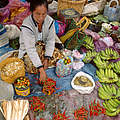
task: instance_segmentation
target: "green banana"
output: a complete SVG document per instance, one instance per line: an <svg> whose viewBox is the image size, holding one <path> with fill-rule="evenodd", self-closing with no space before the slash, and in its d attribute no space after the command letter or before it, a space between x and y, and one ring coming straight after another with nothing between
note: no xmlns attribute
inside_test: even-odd
<svg viewBox="0 0 120 120"><path fill-rule="evenodd" d="M117 86L120 87L120 77L119 79L116 83Z"/></svg>
<svg viewBox="0 0 120 120"><path fill-rule="evenodd" d="M106 115L113 117L114 116L118 115L120 112L120 108L118 109L114 112L108 112L110 111L106 110Z"/></svg>
<svg viewBox="0 0 120 120"><path fill-rule="evenodd" d="M117 93L116 89L114 85L112 85L112 92L115 96Z"/></svg>
<svg viewBox="0 0 120 120"><path fill-rule="evenodd" d="M119 79L116 73L114 73L112 69L108 69L102 70L104 69L100 69L96 71L96 73L99 79L99 82L106 83L113 83L118 81Z"/></svg>
<svg viewBox="0 0 120 120"><path fill-rule="evenodd" d="M103 87L99 87L98 90L98 94L100 98L104 100L111 99L111 96L107 93L109 92L105 91Z"/></svg>
<svg viewBox="0 0 120 120"><path fill-rule="evenodd" d="M120 74L120 61L117 62L112 64L114 65L113 69L116 73Z"/></svg>
<svg viewBox="0 0 120 120"><path fill-rule="evenodd" d="M119 53L118 52L113 50L110 48L106 48L105 51L101 51L100 54L101 58L104 60L116 59L119 58Z"/></svg>
<svg viewBox="0 0 120 120"><path fill-rule="evenodd" d="M94 50L95 48L92 37L87 36L84 41L84 42L83 46L87 48L87 49Z"/></svg>
<svg viewBox="0 0 120 120"><path fill-rule="evenodd" d="M110 93L107 87L108 86L103 84L103 86L102 84L103 88L105 91L106 92L109 94Z"/></svg>
<svg viewBox="0 0 120 120"><path fill-rule="evenodd" d="M106 88L108 89L109 94L112 94L112 90L108 84L106 84Z"/></svg>
<svg viewBox="0 0 120 120"><path fill-rule="evenodd" d="M106 110L111 112L110 108L105 104L107 103L102 102L104 103L102 103L104 107Z"/></svg>
<svg viewBox="0 0 120 120"><path fill-rule="evenodd" d="M119 105L113 100L115 99L111 99L107 101L109 102L108 103L112 105L110 106L114 106L112 107L117 108Z"/></svg>
<svg viewBox="0 0 120 120"><path fill-rule="evenodd" d="M120 101L119 100L115 98L116 99L112 99L119 105L120 105Z"/></svg>
<svg viewBox="0 0 120 120"><path fill-rule="evenodd" d="M120 97L120 88L118 88L117 92L116 97Z"/></svg>
<svg viewBox="0 0 120 120"><path fill-rule="evenodd" d="M111 99L111 96L104 95L103 93L99 92L98 94L100 98L104 100Z"/></svg>
<svg viewBox="0 0 120 120"><path fill-rule="evenodd" d="M102 60L100 56L98 55L94 58L96 59L93 59L94 62L99 69L112 68L111 62L110 64L108 61L106 61Z"/></svg>
<svg viewBox="0 0 120 120"><path fill-rule="evenodd" d="M108 84L104 84L104 85L101 86L103 87L99 87L98 90L98 94L101 99L106 100L113 98L117 98L120 97L120 88L117 90L115 87L115 86L110 87ZM112 99L111 101L113 101Z"/></svg>
<svg viewBox="0 0 120 120"><path fill-rule="evenodd" d="M83 62L88 63L92 61L97 54L97 52L95 51L88 51L86 54L85 59L84 57Z"/></svg>
<svg viewBox="0 0 120 120"><path fill-rule="evenodd" d="M111 105L108 101L105 101L106 106L109 108L110 112L115 112L117 109Z"/></svg>
<svg viewBox="0 0 120 120"><path fill-rule="evenodd" d="M116 99L111 99L107 101L106 99L104 103L103 101L103 106L105 107L106 111L106 115L111 116L115 116L119 114L120 113L120 109L119 104L120 106L120 101Z"/></svg>

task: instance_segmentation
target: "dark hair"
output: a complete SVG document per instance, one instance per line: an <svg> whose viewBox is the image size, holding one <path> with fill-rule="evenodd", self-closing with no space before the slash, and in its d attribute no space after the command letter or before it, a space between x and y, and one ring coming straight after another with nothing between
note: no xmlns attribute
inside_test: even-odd
<svg viewBox="0 0 120 120"><path fill-rule="evenodd" d="M10 0L0 0L0 8L3 8L8 5L9 1Z"/></svg>
<svg viewBox="0 0 120 120"><path fill-rule="evenodd" d="M30 2L30 11L34 12L32 11L34 11L36 7L40 5L41 7L41 5L45 5L45 6L47 9L48 11L48 5L47 0L27 0L27 2Z"/></svg>

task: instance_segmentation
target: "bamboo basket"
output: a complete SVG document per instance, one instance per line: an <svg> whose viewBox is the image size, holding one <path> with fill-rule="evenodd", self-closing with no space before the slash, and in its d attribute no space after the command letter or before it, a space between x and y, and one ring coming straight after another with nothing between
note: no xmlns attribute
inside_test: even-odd
<svg viewBox="0 0 120 120"><path fill-rule="evenodd" d="M58 8L57 15L59 15L60 10L68 9L69 8L73 8L81 14L83 10L84 6L84 5L86 2L86 0L73 1L71 0L58 0Z"/></svg>
<svg viewBox="0 0 120 120"><path fill-rule="evenodd" d="M1 79L6 82L9 83L14 83L14 82L18 77L25 76L25 72L24 63L21 59L13 57L11 58L7 58L0 63L0 71ZM16 64L14 63L17 62ZM10 64L13 63L12 65Z"/></svg>

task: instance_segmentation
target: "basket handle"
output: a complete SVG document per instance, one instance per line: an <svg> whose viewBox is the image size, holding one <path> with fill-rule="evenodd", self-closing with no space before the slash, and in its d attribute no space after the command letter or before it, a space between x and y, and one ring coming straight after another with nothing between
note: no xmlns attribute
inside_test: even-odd
<svg viewBox="0 0 120 120"><path fill-rule="evenodd" d="M114 1L118 4L116 5L119 6L119 4L118 0L112 0L109 2L109 7L113 1Z"/></svg>
<svg viewBox="0 0 120 120"><path fill-rule="evenodd" d="M88 26L89 26L90 22L90 21L85 15L77 24L76 22L77 27L79 25L80 26L79 31L83 31L83 33ZM81 25L85 20L86 22L81 28Z"/></svg>

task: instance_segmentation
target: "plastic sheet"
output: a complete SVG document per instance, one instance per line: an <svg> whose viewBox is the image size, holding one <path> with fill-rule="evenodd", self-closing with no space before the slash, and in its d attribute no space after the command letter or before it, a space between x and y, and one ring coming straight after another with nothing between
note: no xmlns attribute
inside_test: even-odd
<svg viewBox="0 0 120 120"><path fill-rule="evenodd" d="M29 5L30 7L29 3L25 2L22 2L18 0L9 0L9 4L5 7L0 9L0 11L2 14L2 16L0 18L0 23L9 24L14 24L18 26L19 28L21 26L22 22L26 16L27 17L29 15L30 15Z"/></svg>
<svg viewBox="0 0 120 120"><path fill-rule="evenodd" d="M56 80L56 87L59 88L54 94L55 94L64 90L68 90L72 89L71 85L71 81L77 72L78 73L80 71L82 71L92 76L94 80L94 81L98 81L98 78L96 76L96 68L91 64L85 64L85 66L80 70L73 70L71 75L65 76L67 77L62 77L58 78L55 72L55 68L51 68L46 70L47 76L49 76L49 78L53 78L51 79ZM26 97L37 96L44 96L44 95L41 90L42 88L38 83L37 85L38 81L34 78L37 78L38 80L39 76L40 75L34 74L30 74L26 73L26 77L28 77L32 85L31 86L31 94ZM24 97L16 95L15 94L14 98L19 98L17 97L23 98L24 98Z"/></svg>

